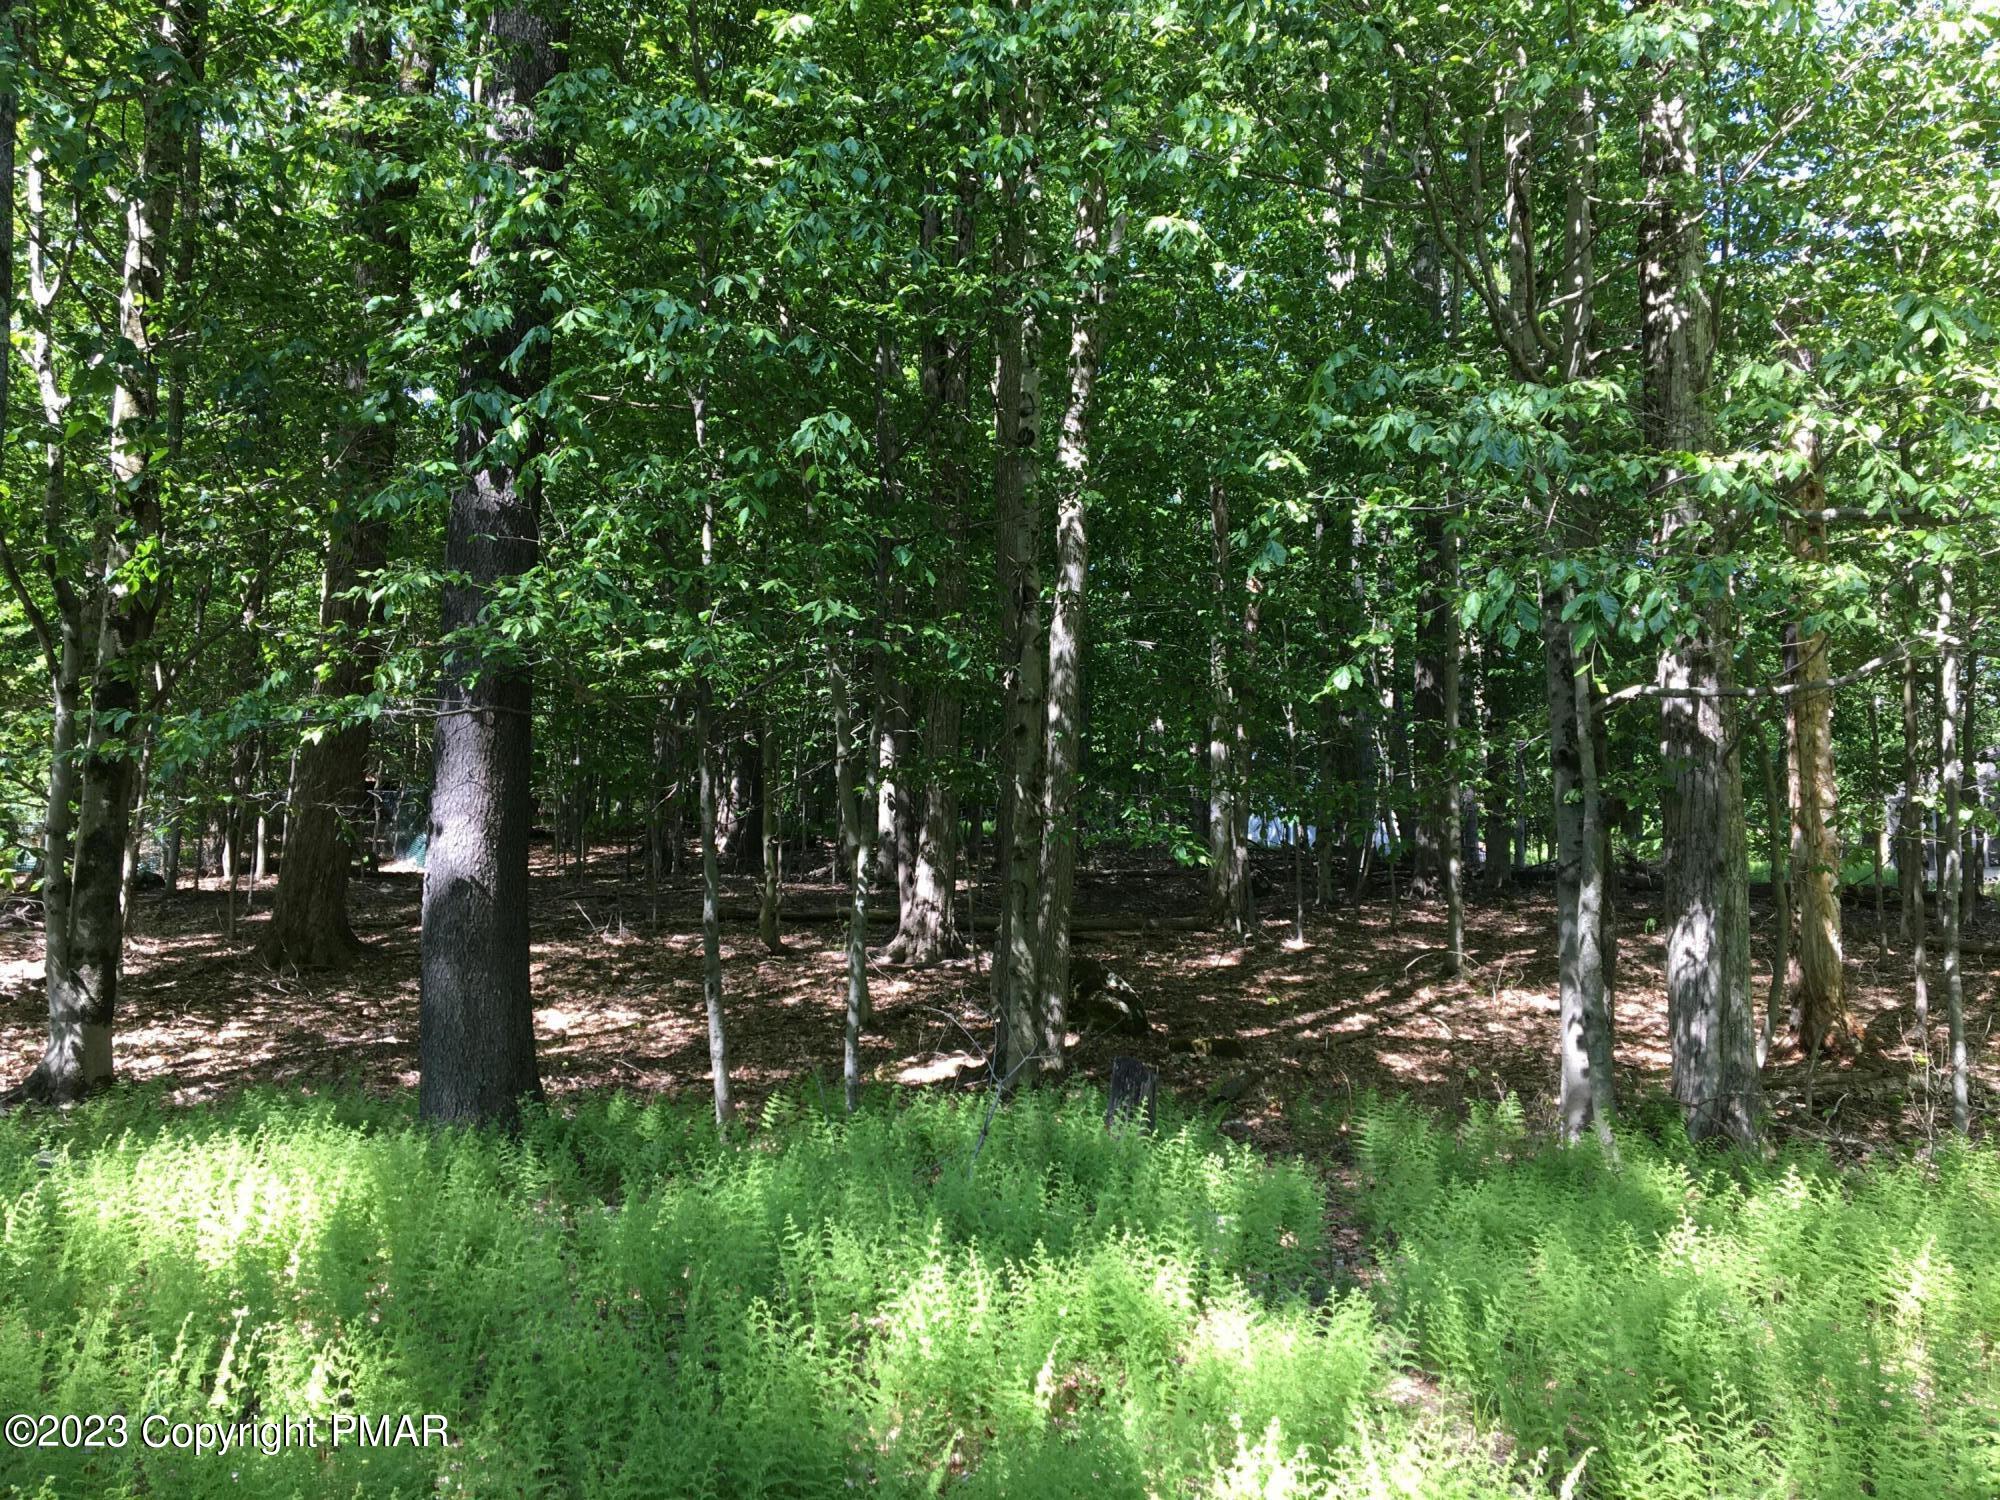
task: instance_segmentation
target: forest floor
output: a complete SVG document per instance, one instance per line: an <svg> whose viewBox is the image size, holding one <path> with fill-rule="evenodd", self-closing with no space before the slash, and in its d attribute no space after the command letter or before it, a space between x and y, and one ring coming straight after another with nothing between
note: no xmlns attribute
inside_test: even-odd
<svg viewBox="0 0 2000 1500"><path fill-rule="evenodd" d="M1553 1104L1556 1009L1553 900L1546 883L1474 900L1467 913L1467 973L1445 977L1443 909L1373 898L1361 906L1307 914L1305 943L1293 943L1287 886L1274 879L1260 930L1243 946L1182 924L1202 909L1200 872L1125 864L1085 872L1078 912L1131 919L1130 930L1082 933L1076 944L1132 984L1154 1024L1150 1037L1082 1034L1072 1053L1077 1073L1101 1084L1116 1053L1133 1053L1159 1069L1163 1085L1194 1101L1223 1086L1234 1132L1270 1148L1288 1145L1287 1102L1400 1092L1450 1114L1515 1093L1533 1122L1547 1122ZM367 953L341 977L273 972L254 953L272 894L268 881L227 938L227 896L213 879L173 895L139 894L121 999L116 1062L124 1079L162 1083L177 1102L197 1102L252 1083L347 1083L382 1091L416 1084L419 871L396 869L354 880L351 905ZM599 857L581 878L537 851L533 886L534 978L540 1067L551 1094L611 1086L669 1095L708 1089L697 887L687 882L663 890L656 931L646 890L619 851ZM1764 1080L1775 1124L1852 1152L1938 1128L1917 1081L1908 954L1897 945L1878 951L1873 910L1849 905L1846 937L1854 1045L1809 1064L1782 1041ZM762 1097L785 1086L838 1089L843 997L841 925L828 919L787 926L784 953L767 953L749 920L725 920L722 953L734 1085L753 1116ZM875 1020L862 1054L869 1083L968 1089L983 1087L987 975L983 956L926 969L874 966ZM1619 1088L1627 1104L1663 1093L1668 1065L1660 940L1647 892L1634 889L1622 903L1616 1011ZM0 933L0 1055L9 1078L28 1072L44 1037L38 931L20 926ZM1978 1093L2000 1090L1993 961L1966 962L1966 1003ZM833 912L844 893L827 882L788 882L784 904L799 914ZM1759 1011L1767 995L1769 908L1755 902ZM725 910L754 908L754 878L728 879ZM1993 942L2000 920L1989 902L1973 935ZM1942 983L1930 988L1942 1056Z"/></svg>

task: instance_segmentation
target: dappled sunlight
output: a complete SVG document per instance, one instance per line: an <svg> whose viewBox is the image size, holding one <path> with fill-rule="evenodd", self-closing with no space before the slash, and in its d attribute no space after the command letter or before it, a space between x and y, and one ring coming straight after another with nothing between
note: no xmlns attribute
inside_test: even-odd
<svg viewBox="0 0 2000 1500"><path fill-rule="evenodd" d="M1132 1053L1159 1070L1164 1086L1196 1097L1221 1080L1255 1075L1231 1112L1254 1123L1261 1097L1406 1088L1449 1110L1514 1091L1539 1118L1556 1091L1554 913L1548 893L1534 886L1468 907L1465 975L1445 976L1443 908L1405 903L1393 925L1383 902L1308 915L1308 945L1290 946L1290 915L1277 913L1241 946L1187 926L1079 933L1075 946L1130 982L1153 1025L1145 1038L1072 1030L1072 1064L1082 1076L1103 1080L1116 1053ZM116 1040L117 1066L128 1080L170 1082L181 1100L207 1099L248 1082L352 1079L383 1090L415 1082L419 877L387 874L353 883L355 923L369 950L346 975L270 971L253 954L266 915L239 915L234 946L224 937L224 898L215 887L139 898ZM698 886L662 890L659 927L649 922L649 892L620 878L626 861L610 850L581 878L536 851L531 968L541 1075L553 1096L605 1085L674 1094L708 1087ZM722 927L721 955L733 1072L746 1108L791 1080L837 1087L845 998L843 922L787 923L783 953L770 953L741 918ZM870 960L874 1021L861 1040L865 1080L906 1087L981 1088L991 1031L986 962L982 954L920 970ZM1893 1120L1918 1110L1905 958L1877 955L1864 913L1853 912L1848 985L1860 1047L1817 1060L1812 1089L1851 1120ZM1658 913L1635 891L1621 903L1615 1018L1618 1089L1629 1098L1665 1087L1669 1062ZM0 932L0 1041L17 1074L30 1068L45 1035L37 933L19 928ZM1145 917L1184 919L1205 909L1200 871L1125 868L1080 872L1079 910L1106 915L1128 900ZM1780 1124L1800 1119L1808 1063L1781 1047L1764 1074L1767 1097ZM842 888L805 880L785 887L787 907L838 912ZM1990 1014L1991 987L1982 958L1968 963L1970 1009ZM727 877L725 909L754 909L755 880ZM2000 1083L1983 1018L1973 1063L1980 1078ZM1767 984L1761 953L1754 986L1760 1013Z"/></svg>

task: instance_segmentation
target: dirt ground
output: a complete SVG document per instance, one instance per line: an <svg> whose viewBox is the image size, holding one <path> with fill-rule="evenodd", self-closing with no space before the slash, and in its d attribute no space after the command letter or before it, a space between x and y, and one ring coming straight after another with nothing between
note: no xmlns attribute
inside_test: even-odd
<svg viewBox="0 0 2000 1500"><path fill-rule="evenodd" d="M1246 1086L1227 1110L1243 1134L1282 1144L1285 1100L1403 1090L1448 1111L1515 1092L1533 1120L1551 1116L1556 1010L1552 896L1543 883L1471 904L1464 977L1444 977L1442 908L1404 905L1393 922L1385 892L1361 906L1308 914L1304 944L1293 943L1285 870L1271 867L1262 928L1247 946L1224 944L1214 932L1166 926L1080 935L1076 951L1096 956L1133 986L1155 1024L1149 1038L1083 1034L1073 1050L1078 1073L1102 1082L1116 1053L1132 1053L1159 1068L1163 1086L1197 1100L1220 1082ZM126 1080L164 1081L175 1100L192 1103L250 1083L356 1082L380 1090L416 1084L419 872L393 869L353 883L354 922L369 951L345 976L275 973L254 956L272 883L227 940L225 896L211 879L201 889L138 896L116 1037L117 1069ZM667 1094L708 1089L696 886L684 882L663 892L657 928L623 853L601 855L581 879L536 852L533 962L541 1068L551 1095L606 1085ZM1895 944L1879 951L1872 908L1849 905L1845 925L1855 1044L1811 1068L1812 1114L1806 1114L1807 1061L1781 1045L1764 1079L1775 1126L1855 1151L1935 1131L1939 1123L1917 1082L1908 954ZM825 921L788 926L784 954L767 953L747 920L725 922L722 951L734 1083L748 1108L784 1085L837 1089L844 995L839 926ZM863 1055L871 1082L976 1089L990 1028L984 956L923 970L877 964L873 973L876 1021ZM1668 1062L1660 942L1646 892L1630 891L1621 902L1616 1013L1619 1089L1624 1106L1665 1089ZM0 1075L18 1079L33 1065L44 1031L39 932L18 925L0 935ZM1200 913L1200 872L1131 865L1086 872L1079 911L1159 921ZM1967 961L1967 1006L1980 1104L1999 1086L1992 958ZM785 904L800 914L834 909L842 894L829 884L788 883ZM1756 990L1763 1006L1770 911L1757 904ZM754 881L732 877L725 902L739 910L754 904ZM1993 942L2000 919L1989 902L1973 935ZM1932 977L1933 1015L1943 1013L1942 984Z"/></svg>

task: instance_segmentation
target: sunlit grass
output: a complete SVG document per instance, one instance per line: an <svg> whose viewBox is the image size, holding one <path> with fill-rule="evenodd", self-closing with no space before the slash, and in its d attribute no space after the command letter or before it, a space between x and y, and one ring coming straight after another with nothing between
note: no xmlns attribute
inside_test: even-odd
<svg viewBox="0 0 2000 1500"><path fill-rule="evenodd" d="M851 1124L780 1098L748 1138L720 1144L698 1110L598 1096L509 1140L421 1130L404 1102L255 1093L181 1113L140 1092L0 1124L0 1412L149 1413L216 1422L354 1413L443 1414L451 1446L196 1454L160 1449L0 1452L0 1472L17 1493L65 1495L544 1495L1481 1496L1554 1492L1572 1474L1575 1495L1985 1495L1995 1486L1996 1170L1981 1152L1843 1178L1815 1161L1726 1168L1630 1139L1615 1171L1590 1154L1534 1151L1507 1115L1484 1114L1456 1135L1407 1109L1367 1107L1356 1121L1365 1214L1378 1235L1379 1270L1366 1290L1330 1285L1325 1194L1309 1163L1265 1160L1200 1123L1175 1120L1159 1139L1106 1134L1092 1097L1023 1099L986 1123L981 1100L884 1096Z"/></svg>

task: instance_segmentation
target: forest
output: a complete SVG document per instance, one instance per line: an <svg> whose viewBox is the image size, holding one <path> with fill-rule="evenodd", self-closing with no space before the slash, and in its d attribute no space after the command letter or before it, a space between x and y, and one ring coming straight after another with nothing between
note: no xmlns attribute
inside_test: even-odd
<svg viewBox="0 0 2000 1500"><path fill-rule="evenodd" d="M796 0L805 9L615 0L0 0L0 1117L0 1495L600 1496L1953 1497L2000 1495L2000 1154L1994 1149L2000 785L2000 0Z"/></svg>

